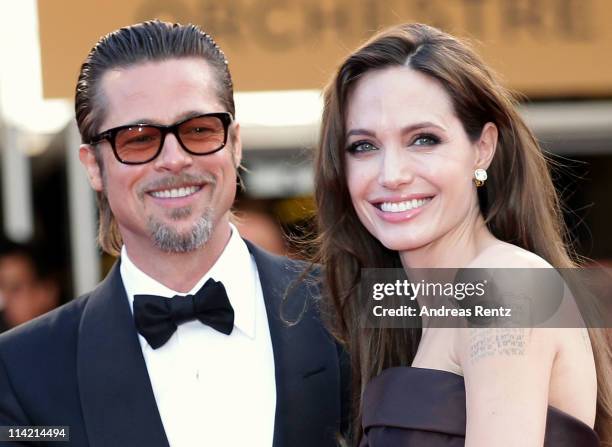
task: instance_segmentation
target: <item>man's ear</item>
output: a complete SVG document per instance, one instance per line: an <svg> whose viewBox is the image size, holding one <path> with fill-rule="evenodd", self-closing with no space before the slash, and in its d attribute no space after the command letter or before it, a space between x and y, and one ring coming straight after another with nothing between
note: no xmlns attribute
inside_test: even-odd
<svg viewBox="0 0 612 447"><path fill-rule="evenodd" d="M487 122L484 126L480 136L476 144L477 155L476 156L476 162L474 168L478 168L487 169L491 163L496 149L498 138L498 130L495 124L491 122Z"/></svg>
<svg viewBox="0 0 612 447"><path fill-rule="evenodd" d="M232 134L232 140L233 158L235 167L237 168L240 166L242 158L242 145L240 131L240 126L238 122L233 123L234 128Z"/></svg>
<svg viewBox="0 0 612 447"><path fill-rule="evenodd" d="M89 182L91 186L95 191L99 192L103 191L103 186L102 171L96 159L95 148L87 144L82 144L79 149L79 158L82 164L86 169Z"/></svg>

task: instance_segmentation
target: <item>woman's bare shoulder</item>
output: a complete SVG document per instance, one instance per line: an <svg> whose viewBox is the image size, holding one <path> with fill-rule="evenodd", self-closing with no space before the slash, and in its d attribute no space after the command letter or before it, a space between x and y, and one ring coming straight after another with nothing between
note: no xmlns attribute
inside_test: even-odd
<svg viewBox="0 0 612 447"><path fill-rule="evenodd" d="M536 254L520 247L497 239L496 241L488 245L480 251L476 257L469 263L468 268L553 268L548 262Z"/></svg>

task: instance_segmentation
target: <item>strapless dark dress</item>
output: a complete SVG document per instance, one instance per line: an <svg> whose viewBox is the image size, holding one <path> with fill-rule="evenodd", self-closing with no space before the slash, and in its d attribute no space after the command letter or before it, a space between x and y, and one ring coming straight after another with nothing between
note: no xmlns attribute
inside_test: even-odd
<svg viewBox="0 0 612 447"><path fill-rule="evenodd" d="M466 400L464 379L461 375L439 370L410 367L389 368L369 382L365 390L363 398L363 426L364 434L360 447L464 447L466 423ZM564 412L549 406L548 409L544 447L600 447L598 435L588 425Z"/></svg>

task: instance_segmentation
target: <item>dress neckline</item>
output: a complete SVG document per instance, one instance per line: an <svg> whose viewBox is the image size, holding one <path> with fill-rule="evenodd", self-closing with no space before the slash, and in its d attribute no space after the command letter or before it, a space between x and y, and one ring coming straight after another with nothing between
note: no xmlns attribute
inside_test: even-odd
<svg viewBox="0 0 612 447"><path fill-rule="evenodd" d="M375 381L386 381L384 376L394 375L402 370L412 371L417 374L431 374L438 375L441 377L451 377L459 381L465 386L465 379L463 375L446 370L432 368L411 366L396 366L398 367L393 367L383 370L378 376L374 377L366 387L366 389ZM552 405L548 405L548 409L559 416L569 419L574 423L578 424L595 433L594 428L590 426L580 419Z"/></svg>

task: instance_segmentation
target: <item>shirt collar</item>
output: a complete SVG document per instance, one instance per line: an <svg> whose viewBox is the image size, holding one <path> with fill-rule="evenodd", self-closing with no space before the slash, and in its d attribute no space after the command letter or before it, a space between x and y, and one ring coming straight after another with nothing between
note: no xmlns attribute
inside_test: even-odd
<svg viewBox="0 0 612 447"><path fill-rule="evenodd" d="M230 223L231 233L229 241L218 259L208 272L199 280L189 292L185 293L177 292L165 286L142 271L130 260L125 245L122 247L120 271L130 306L133 313L133 300L135 294L147 294L163 296L170 298L176 295L195 294L209 278L222 282L224 286L235 313L234 326L251 338L255 336L256 279L257 275L254 262L246 245L234 225Z"/></svg>

